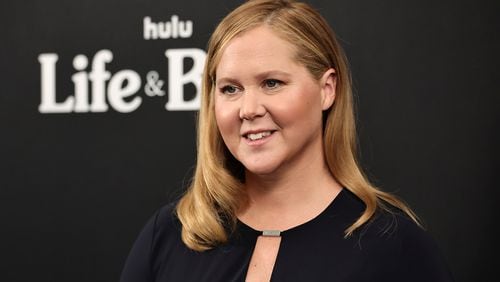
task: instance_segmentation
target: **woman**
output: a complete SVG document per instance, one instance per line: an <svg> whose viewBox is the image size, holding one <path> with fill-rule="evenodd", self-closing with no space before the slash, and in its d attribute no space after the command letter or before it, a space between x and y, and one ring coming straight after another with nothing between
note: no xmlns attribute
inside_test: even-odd
<svg viewBox="0 0 500 282"><path fill-rule="evenodd" d="M398 281L452 281L451 277L431 239L420 227L414 213L397 198L376 188L366 179L356 161L355 147L356 141L350 75L343 51L325 20L306 4L289 1L264 1L247 1L223 19L210 39L203 79L202 103L199 115L197 165L193 181L187 192L178 203L164 207L150 220L135 243L122 274L122 281Z"/></svg>

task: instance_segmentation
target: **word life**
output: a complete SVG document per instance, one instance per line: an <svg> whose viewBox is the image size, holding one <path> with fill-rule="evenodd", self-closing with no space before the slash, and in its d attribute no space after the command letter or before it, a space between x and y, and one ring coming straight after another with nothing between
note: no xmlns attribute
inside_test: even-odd
<svg viewBox="0 0 500 282"><path fill-rule="evenodd" d="M54 53L39 54L38 58L41 68L41 102L38 108L40 113L68 113L107 112L110 106L118 112L127 113L135 110L142 104L142 97L136 94L142 87L141 77L136 71L129 69L123 69L113 74L106 70L106 64L113 60L113 53L109 50L104 49L96 52L91 63L90 71L86 71L90 60L83 54L76 55L73 60L73 68L77 71L71 77L74 87L74 94L63 94L64 100L56 95L56 64L59 57ZM165 108L170 111L187 111L199 109L200 103L201 81L201 75L206 54L203 50L195 48L182 48L180 49L167 49L164 54L168 62L168 90L167 94L168 98ZM147 96L160 96L166 94L160 89L163 84L155 71L150 71L147 76L147 80L144 88ZM193 99L184 100L184 87L188 84L194 84L196 92ZM186 58L192 60L194 65L188 71L184 70L183 62Z"/></svg>

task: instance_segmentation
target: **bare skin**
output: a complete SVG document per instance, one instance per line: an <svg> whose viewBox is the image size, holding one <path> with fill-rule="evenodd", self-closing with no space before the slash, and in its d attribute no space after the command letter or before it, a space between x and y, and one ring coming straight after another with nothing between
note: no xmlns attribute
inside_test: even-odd
<svg viewBox="0 0 500 282"><path fill-rule="evenodd" d="M251 259L247 273L246 281L250 282L257 281L270 281L271 276L278 253L281 240L281 237L267 237L259 236Z"/></svg>

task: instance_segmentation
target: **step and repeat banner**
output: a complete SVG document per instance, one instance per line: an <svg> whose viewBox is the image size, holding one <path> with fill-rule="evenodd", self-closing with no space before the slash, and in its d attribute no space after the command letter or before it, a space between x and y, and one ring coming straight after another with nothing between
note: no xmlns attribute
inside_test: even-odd
<svg viewBox="0 0 500 282"><path fill-rule="evenodd" d="M130 247L147 219L162 205L176 199L184 190L191 177L195 160L196 113L200 103L201 79L207 41L217 22L243 1L146 0L22 1L7 0L0 4L1 25L0 156L1 281L117 281ZM499 97L496 85L499 42L496 4L487 2L357 1L310 1L328 20L338 35L351 61L357 104L362 163L375 183L405 199L422 218L440 246L458 281L489 281L494 267L484 258L493 253L494 237L490 229L494 221L494 203L497 185L493 178L497 169Z"/></svg>

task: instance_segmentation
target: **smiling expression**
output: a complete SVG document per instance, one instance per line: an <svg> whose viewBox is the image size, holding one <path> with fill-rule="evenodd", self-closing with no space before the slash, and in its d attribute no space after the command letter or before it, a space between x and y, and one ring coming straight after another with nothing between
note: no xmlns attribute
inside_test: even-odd
<svg viewBox="0 0 500 282"><path fill-rule="evenodd" d="M322 134L322 112L333 104L335 96L335 85L334 72L331 68L318 80L312 77L309 71L295 59L296 55L295 47L275 34L271 29L264 25L245 32L232 39L225 48L217 67L214 93L216 122L224 142L233 156L243 164L247 172L259 175L268 175L306 166L311 162L323 157Z"/></svg>

